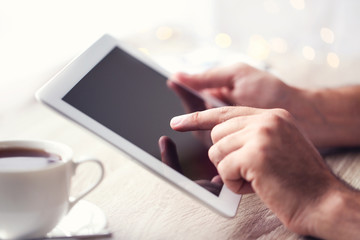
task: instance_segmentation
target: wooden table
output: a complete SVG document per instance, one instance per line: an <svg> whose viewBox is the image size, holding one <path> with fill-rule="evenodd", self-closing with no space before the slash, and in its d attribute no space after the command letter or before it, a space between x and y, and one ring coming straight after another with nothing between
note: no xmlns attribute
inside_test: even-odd
<svg viewBox="0 0 360 240"><path fill-rule="evenodd" d="M37 138L58 141L66 144L73 148L75 153L75 159L84 155L95 156L102 160L106 169L106 177L99 187L87 196L86 200L96 204L104 211L108 219L110 230L113 234L111 239L252 239L298 239L302 237L288 231L271 211L253 194L244 196L239 207L236 217L230 219L220 216L176 189L132 161L127 155L81 127L32 99L28 99L11 110L0 115L0 139ZM356 150L351 150L327 156L326 159L336 174L343 178L355 187L360 187L360 153ZM73 193L80 189L90 181L96 178L97 170L90 165L81 168L74 180Z"/></svg>

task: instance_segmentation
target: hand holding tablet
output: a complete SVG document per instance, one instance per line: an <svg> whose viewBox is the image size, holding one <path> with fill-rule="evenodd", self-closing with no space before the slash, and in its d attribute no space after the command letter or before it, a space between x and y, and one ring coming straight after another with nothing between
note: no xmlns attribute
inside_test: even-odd
<svg viewBox="0 0 360 240"><path fill-rule="evenodd" d="M209 132L185 133L180 133L171 129L169 124L172 117L186 113L206 109L207 105L220 106L219 101L202 95L176 82L166 82L169 76L167 72L137 51L126 46L112 37L105 35L69 64L37 93L38 99L101 137L128 154L137 162L176 187L215 210L224 215L230 217L235 215L241 196L233 193L223 185L219 178L216 170L208 158L209 138ZM177 167L172 168L166 164Z"/></svg>

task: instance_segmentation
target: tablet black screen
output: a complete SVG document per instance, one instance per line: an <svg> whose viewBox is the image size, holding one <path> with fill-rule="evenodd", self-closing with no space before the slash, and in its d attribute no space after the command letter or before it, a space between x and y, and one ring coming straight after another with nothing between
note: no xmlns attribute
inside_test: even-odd
<svg viewBox="0 0 360 240"><path fill-rule="evenodd" d="M218 173L208 158L207 152L208 148L192 133L179 133L170 128L169 123L171 118L185 113L181 99L175 94L174 90L169 88L166 83L167 78L152 69L119 48L115 47L88 73L64 96L63 100L121 136L160 160L161 156L158 144L159 138L164 135L169 137L176 143L182 174L202 185L204 181L208 182ZM217 195L218 192L210 190ZM196 101L202 101L198 97Z"/></svg>

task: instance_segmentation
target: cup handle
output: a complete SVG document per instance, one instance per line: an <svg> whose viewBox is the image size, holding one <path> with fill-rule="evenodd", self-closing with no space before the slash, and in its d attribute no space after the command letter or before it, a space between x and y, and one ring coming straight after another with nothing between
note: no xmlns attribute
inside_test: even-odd
<svg viewBox="0 0 360 240"><path fill-rule="evenodd" d="M103 179L104 178L104 174L105 172L103 164L98 159L92 158L85 158L85 159L74 162L73 163L73 172L75 172L77 168L80 164L91 162L96 163L99 167L101 172L99 177L98 178L95 182L95 183L90 186L85 190L78 195L75 199L69 199L69 210L81 199L84 197L97 187Z"/></svg>

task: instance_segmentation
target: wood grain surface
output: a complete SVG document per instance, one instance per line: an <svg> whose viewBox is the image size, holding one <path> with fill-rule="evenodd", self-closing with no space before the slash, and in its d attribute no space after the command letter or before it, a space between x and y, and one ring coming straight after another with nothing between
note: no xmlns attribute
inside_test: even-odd
<svg viewBox="0 0 360 240"><path fill-rule="evenodd" d="M75 159L85 156L93 156L98 158L104 163L106 171L106 177L97 189L88 195L85 199L99 206L105 213L108 219L110 230L113 234L112 239L304 239L305 237L296 235L285 228L277 218L260 200L255 194L244 195L235 218L224 218L181 192L135 163L131 158L119 150L83 128L35 101L31 100L12 112L1 116L0 123L0 139L9 139L29 138L54 140L67 144L74 149ZM355 187L360 187L360 153L358 149L345 149L326 154L326 160L336 174ZM72 189L74 195L97 177L97 168L89 164L81 167L74 178Z"/></svg>

